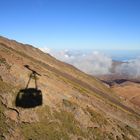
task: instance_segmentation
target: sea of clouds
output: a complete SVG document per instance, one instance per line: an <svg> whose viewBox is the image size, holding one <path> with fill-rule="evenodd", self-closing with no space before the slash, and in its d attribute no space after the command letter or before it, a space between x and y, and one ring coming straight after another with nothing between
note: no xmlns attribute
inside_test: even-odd
<svg viewBox="0 0 140 140"><path fill-rule="evenodd" d="M113 61L112 57L104 53L97 51L72 51L68 50L54 51L47 48L43 49L41 49L45 52L50 54L56 58L64 62L66 62L73 65L79 69L85 72L86 73L97 76L111 74L111 72ZM137 59L129 60L126 62L116 66L114 72L117 74L121 75L125 75L129 78L136 78L140 77L140 58L135 58Z"/></svg>

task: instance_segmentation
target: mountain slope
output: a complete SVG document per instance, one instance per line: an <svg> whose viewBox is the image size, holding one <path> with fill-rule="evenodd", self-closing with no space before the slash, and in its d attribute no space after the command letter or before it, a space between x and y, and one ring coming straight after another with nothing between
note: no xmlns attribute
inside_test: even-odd
<svg viewBox="0 0 140 140"><path fill-rule="evenodd" d="M112 91L112 90L105 86L102 82L95 78L80 71L74 67L65 63L59 61L47 54L32 46L19 43L15 41L0 37L0 109L0 139L12 139L16 140L29 139L37 140L39 139L46 140L67 139L80 140L108 139L112 139L116 140L121 139L139 139L140 123L140 117L139 115L140 111L132 106L128 106L117 96ZM36 102L40 103L40 99L43 105L38 106L36 103L32 102L32 98L37 98ZM21 100L17 106L17 98ZM37 92L34 96L33 92ZM31 98L28 94L32 94ZM42 96L42 98L38 97ZM34 105L34 107L30 106Z"/></svg>

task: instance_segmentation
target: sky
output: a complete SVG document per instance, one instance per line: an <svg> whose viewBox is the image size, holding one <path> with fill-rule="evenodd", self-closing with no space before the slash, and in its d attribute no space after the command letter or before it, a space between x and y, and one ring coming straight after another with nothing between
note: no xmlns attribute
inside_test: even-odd
<svg viewBox="0 0 140 140"><path fill-rule="evenodd" d="M136 50L140 49L140 0L0 0L0 35L16 40L20 42L31 44L37 47L45 47L53 49L75 49L79 50L83 49L114 50L129 50L133 49Z"/></svg>

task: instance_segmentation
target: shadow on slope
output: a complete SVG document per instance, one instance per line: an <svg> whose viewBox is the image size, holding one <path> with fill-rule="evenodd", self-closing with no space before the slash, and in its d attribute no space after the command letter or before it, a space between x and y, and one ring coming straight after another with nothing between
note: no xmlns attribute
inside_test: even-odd
<svg viewBox="0 0 140 140"><path fill-rule="evenodd" d="M17 107L28 108L36 107L37 106L42 105L42 94L41 90L40 90L33 88L29 88L25 89L21 89L18 94L16 98L16 105Z"/></svg>
<svg viewBox="0 0 140 140"><path fill-rule="evenodd" d="M42 91L38 89L37 82L37 75L40 76L41 76L40 74L33 70L27 65L23 66L25 67L32 72L29 77L29 80L28 81L25 89L21 89L18 93L17 97L16 98L16 103L15 103L17 107L28 108L32 108L37 106L42 105ZM30 82L32 78L35 82L35 88L28 88L28 87L30 83Z"/></svg>

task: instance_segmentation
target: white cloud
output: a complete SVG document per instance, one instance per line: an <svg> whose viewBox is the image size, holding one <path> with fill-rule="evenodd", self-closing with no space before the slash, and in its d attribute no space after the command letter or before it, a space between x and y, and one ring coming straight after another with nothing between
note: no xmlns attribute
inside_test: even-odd
<svg viewBox="0 0 140 140"><path fill-rule="evenodd" d="M140 58L136 58L138 59L131 60L126 63L121 64L121 65L116 68L116 73L119 73L120 75L124 75L128 77L129 78L140 78Z"/></svg>
<svg viewBox="0 0 140 140"><path fill-rule="evenodd" d="M52 50L46 47L41 47L43 48L39 48L40 50L46 53L50 53L51 51Z"/></svg>
<svg viewBox="0 0 140 140"><path fill-rule="evenodd" d="M77 52L65 50L63 51L53 51L49 53L55 57L60 60L68 63L73 65L79 69L89 74L96 75L101 75L110 73L109 71L112 65L112 60L111 58L107 56L102 53L95 51L89 53Z"/></svg>
<svg viewBox="0 0 140 140"><path fill-rule="evenodd" d="M96 51L91 52L75 51L64 50L58 51L54 51L50 49L46 48L41 49L41 50L51 54L51 55L60 60L64 62L66 62L73 65L79 69L89 74L94 75L104 75L112 73L109 71L111 70L113 61L112 58L100 52ZM115 73L121 75L126 76L129 78L136 78L140 77L140 58L136 58L138 59L131 60L126 63L123 63L119 65L115 68Z"/></svg>

